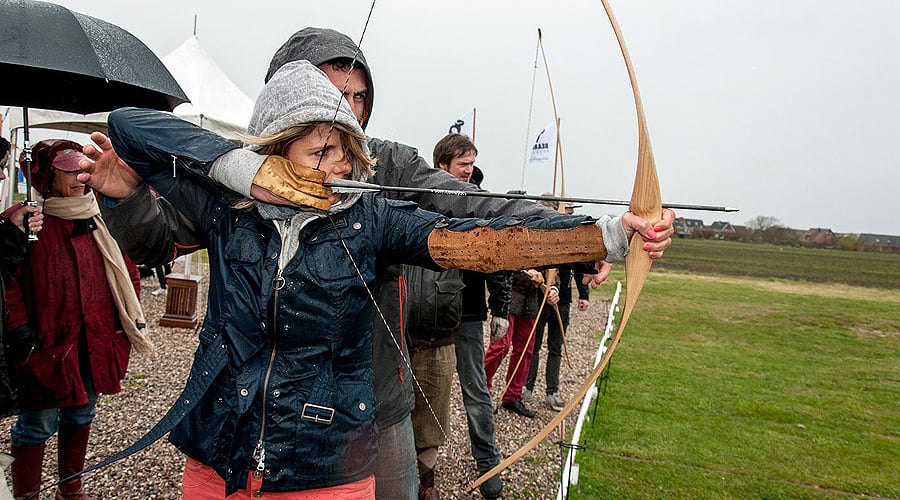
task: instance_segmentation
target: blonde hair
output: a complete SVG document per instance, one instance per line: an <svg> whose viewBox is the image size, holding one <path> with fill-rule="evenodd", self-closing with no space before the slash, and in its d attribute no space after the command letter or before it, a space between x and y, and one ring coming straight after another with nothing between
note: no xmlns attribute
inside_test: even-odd
<svg viewBox="0 0 900 500"><path fill-rule="evenodd" d="M344 125L338 122L331 124L331 133L337 133L343 146L343 154L351 160L354 177L373 174L372 168L375 164L375 159L369 156L364 146L369 137L355 132ZM293 126L269 136L258 137L250 136L244 137L245 143L260 146L255 152L264 155L270 155L285 156L290 145L294 142L307 136L320 124L326 122L313 122Z"/></svg>

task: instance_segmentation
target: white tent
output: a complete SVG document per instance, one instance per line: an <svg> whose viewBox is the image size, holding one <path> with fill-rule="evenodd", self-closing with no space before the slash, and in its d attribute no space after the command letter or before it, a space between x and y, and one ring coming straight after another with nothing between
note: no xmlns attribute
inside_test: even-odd
<svg viewBox="0 0 900 500"><path fill-rule="evenodd" d="M238 133L245 132L253 110L253 101L243 93L221 69L201 46L197 37L194 34L162 60L191 101L180 105L174 110L175 114L202 127L213 131L231 140L240 140Z"/></svg>

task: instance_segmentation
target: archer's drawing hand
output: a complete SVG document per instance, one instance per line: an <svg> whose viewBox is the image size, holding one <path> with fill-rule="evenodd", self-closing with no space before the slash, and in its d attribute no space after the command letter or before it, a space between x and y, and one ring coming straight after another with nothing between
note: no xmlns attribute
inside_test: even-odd
<svg viewBox="0 0 900 500"><path fill-rule="evenodd" d="M290 161L282 157L273 155L268 157L263 163L254 178L251 188L251 195L255 198L269 203L293 206L308 206L323 210L329 210L331 203L329 199L332 194L331 189L324 186L326 175L324 171L306 167Z"/></svg>
<svg viewBox="0 0 900 500"><path fill-rule="evenodd" d="M507 318L497 316L493 316L490 323L491 339L491 343L494 343L502 339L506 334L508 330L509 326L509 322Z"/></svg>
<svg viewBox="0 0 900 500"><path fill-rule="evenodd" d="M135 193L143 182L139 175L118 156L107 136L99 132L93 132L90 137L95 145L89 144L84 146L83 153L92 161L82 160L81 165L82 171L76 175L76 179L108 197L118 199L124 199Z"/></svg>

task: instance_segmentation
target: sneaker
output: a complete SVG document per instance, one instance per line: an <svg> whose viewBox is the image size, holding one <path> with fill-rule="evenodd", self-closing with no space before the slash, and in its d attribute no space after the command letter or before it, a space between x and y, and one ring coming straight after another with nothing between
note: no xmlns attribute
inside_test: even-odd
<svg viewBox="0 0 900 500"><path fill-rule="evenodd" d="M163 288L159 288L150 293L154 296L166 296L167 294L167 289Z"/></svg>
<svg viewBox="0 0 900 500"><path fill-rule="evenodd" d="M522 399L523 402L529 402L531 401L533 396L533 392L527 388L523 388Z"/></svg>
<svg viewBox="0 0 900 500"><path fill-rule="evenodd" d="M567 403L556 393L546 395L546 401L549 406L555 411L560 411L564 409Z"/></svg>
<svg viewBox="0 0 900 500"><path fill-rule="evenodd" d="M532 418L536 415L534 412L526 408L521 398L519 398L511 402L504 402L500 405L508 411L518 414L527 418Z"/></svg>

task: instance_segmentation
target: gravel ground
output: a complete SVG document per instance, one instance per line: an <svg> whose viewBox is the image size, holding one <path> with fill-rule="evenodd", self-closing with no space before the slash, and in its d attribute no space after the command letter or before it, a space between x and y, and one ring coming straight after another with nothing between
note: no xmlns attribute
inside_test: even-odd
<svg viewBox="0 0 900 500"><path fill-rule="evenodd" d="M187 376L197 340L194 330L159 327L158 320L165 310L166 297L150 295L157 285L155 276L142 280L142 301L157 351L153 356L133 356L121 394L101 396L92 429L86 463L94 464L122 449L141 436L158 421L181 391ZM109 499L180 499L180 481L184 457L163 439L134 456L85 476L86 491L96 498ZM454 380L448 444L441 449L436 480L442 498L480 498L479 493L465 493L466 486L478 477L471 457L465 418L458 382ZM608 286L594 293L595 300L586 312L572 311L567 343L572 369L563 362L560 392L564 399L570 397L589 373L597 347L597 340L590 336L605 325L607 303L596 299L607 296ZM527 457L503 472L504 498L550 498L556 495L561 467L560 449L553 438L549 438ZM503 410L496 414L495 437L502 458L512 454L556 414L543 401L544 388L542 374L535 389L535 399L527 406L538 413L534 419L528 419ZM56 439L49 440L44 465L44 480L47 485L56 478ZM14 422L13 416L0 423L0 449L9 450L9 429ZM199 286L199 317L205 314L206 284L205 279ZM503 387L504 366L499 369L493 384L496 392ZM206 273L206 266L195 264L192 272L202 275ZM574 426L575 413L566 420L568 430ZM52 498L52 491L41 498ZM500 395L494 394L496 405Z"/></svg>

